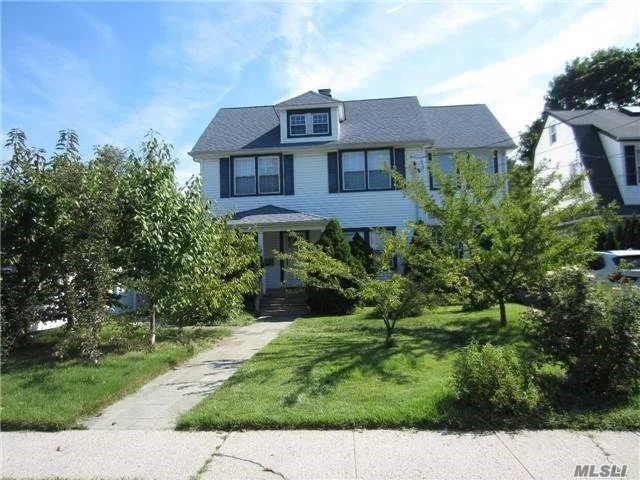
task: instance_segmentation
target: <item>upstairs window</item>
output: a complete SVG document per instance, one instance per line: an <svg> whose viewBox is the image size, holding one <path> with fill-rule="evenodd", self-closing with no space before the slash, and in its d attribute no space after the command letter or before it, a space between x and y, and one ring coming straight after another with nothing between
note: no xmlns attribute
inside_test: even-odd
<svg viewBox="0 0 640 480"><path fill-rule="evenodd" d="M438 169L443 173L447 175L453 172L454 168L454 162L453 155L449 153L447 154L442 154L434 156L430 152L429 157L430 164L432 161ZM438 180L430 170L430 190L439 190L440 186Z"/></svg>
<svg viewBox="0 0 640 480"><path fill-rule="evenodd" d="M236 157L234 160L234 176L235 188L234 190L236 195L254 195L256 192L256 182L255 161L255 157Z"/></svg>
<svg viewBox="0 0 640 480"><path fill-rule="evenodd" d="M258 189L260 194L274 194L280 192L280 160L279 156L260 156L258 159Z"/></svg>
<svg viewBox="0 0 640 480"><path fill-rule="evenodd" d="M549 135L550 143L551 145L555 143L557 141L557 137L556 124L551 124L549 127Z"/></svg>
<svg viewBox="0 0 640 480"><path fill-rule="evenodd" d="M296 110L287 112L288 126L288 138L314 136L331 136L331 118L330 109L326 109L317 109L302 111Z"/></svg>
<svg viewBox="0 0 640 480"><path fill-rule="evenodd" d="M365 170L365 152L362 151L358 152L342 152L343 189L346 191L363 190L366 190Z"/></svg>
<svg viewBox="0 0 640 480"><path fill-rule="evenodd" d="M624 159L626 178L626 184L630 186L639 184L640 174L640 145L624 145Z"/></svg>
<svg viewBox="0 0 640 480"><path fill-rule="evenodd" d="M290 136L297 136L306 135L306 115L302 114L293 114L289 116L289 120Z"/></svg>
<svg viewBox="0 0 640 480"><path fill-rule="evenodd" d="M329 114L325 112L321 113L317 113L312 115L313 129L313 134L325 134L329 132Z"/></svg>
<svg viewBox="0 0 640 480"><path fill-rule="evenodd" d="M367 152L368 185L370 190L385 189L391 189L390 160L390 150L373 150Z"/></svg>

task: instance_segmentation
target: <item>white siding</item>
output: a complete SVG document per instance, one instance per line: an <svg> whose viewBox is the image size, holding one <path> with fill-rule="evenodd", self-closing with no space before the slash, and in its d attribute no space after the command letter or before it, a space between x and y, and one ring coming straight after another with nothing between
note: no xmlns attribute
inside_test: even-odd
<svg viewBox="0 0 640 480"><path fill-rule="evenodd" d="M611 166L612 171L625 205L636 205L640 204L640 185L626 185L626 175L624 151L624 145L608 136L600 133L600 139Z"/></svg>
<svg viewBox="0 0 640 480"><path fill-rule="evenodd" d="M260 207L268 204L339 220L343 228L390 226L398 228L404 227L406 222L416 220L416 207L400 190L359 192L329 193L328 188L327 154L324 152L294 153L294 183L295 195L286 196L282 195L220 198L219 179L219 159L201 160L202 176L205 196L213 203L214 211L225 212L237 212ZM413 149L407 148L405 154L407 167L412 157L423 156L420 149Z"/></svg>
<svg viewBox="0 0 640 480"><path fill-rule="evenodd" d="M570 176L574 164L581 172L585 169L580 158L578 147L573 130L570 126L549 115L545 124L535 151L534 164L539 166L545 160L550 170L557 172L565 178ZM550 130L550 125L555 125L556 133L556 141L551 145ZM583 186L585 192L593 193L589 180L586 178Z"/></svg>

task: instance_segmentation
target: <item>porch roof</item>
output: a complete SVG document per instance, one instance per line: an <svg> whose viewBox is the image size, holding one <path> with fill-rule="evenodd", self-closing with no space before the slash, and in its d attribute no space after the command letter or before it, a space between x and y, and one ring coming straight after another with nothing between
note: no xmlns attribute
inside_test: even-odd
<svg viewBox="0 0 640 480"><path fill-rule="evenodd" d="M229 224L243 228L255 227L259 230L270 230L279 229L284 230L308 227L309 228L324 228L329 219L318 215L301 212L271 205L268 205L236 213Z"/></svg>

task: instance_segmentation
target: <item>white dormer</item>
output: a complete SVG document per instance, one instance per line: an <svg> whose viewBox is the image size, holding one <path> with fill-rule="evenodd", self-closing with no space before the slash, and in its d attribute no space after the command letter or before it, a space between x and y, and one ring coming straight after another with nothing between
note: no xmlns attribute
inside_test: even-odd
<svg viewBox="0 0 640 480"><path fill-rule="evenodd" d="M275 108L279 116L281 143L301 143L334 141L340 139L340 125L344 118L344 107L342 102L332 97L330 89L322 89L317 92L310 91L277 104Z"/></svg>

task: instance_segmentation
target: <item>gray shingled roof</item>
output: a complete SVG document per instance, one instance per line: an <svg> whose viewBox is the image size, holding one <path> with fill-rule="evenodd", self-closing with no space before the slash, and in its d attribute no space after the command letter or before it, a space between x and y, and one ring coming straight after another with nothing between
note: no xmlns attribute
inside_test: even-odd
<svg viewBox="0 0 640 480"><path fill-rule="evenodd" d="M340 101L330 96L324 95L317 92L312 91L308 91L308 92L286 100L275 105L278 106L291 106L312 105L319 104L336 103L340 103Z"/></svg>
<svg viewBox="0 0 640 480"><path fill-rule="evenodd" d="M608 134L620 141L628 140L632 141L640 139L640 116L630 115L617 110L609 109L600 109L598 110L550 110L548 113L560 120L572 126L583 125L592 125L599 130Z"/></svg>
<svg viewBox="0 0 640 480"><path fill-rule="evenodd" d="M515 148L513 141L485 105L473 105L438 107L421 107L417 97L407 97L347 101L343 102L345 119L341 124L340 138L336 140L307 142L294 144L281 144L279 119L274 106L220 109L203 133L192 150L194 154L208 152L239 152L244 150L283 149L290 147L334 145L338 146L377 144L423 143L427 145L434 143L437 148L475 148L487 146L495 148Z"/></svg>
<svg viewBox="0 0 640 480"><path fill-rule="evenodd" d="M474 104L473 105L437 106L423 107L422 109L428 132L435 141L434 148L439 149L454 149L487 147L494 148L515 148L514 142L485 104Z"/></svg>
<svg viewBox="0 0 640 480"><path fill-rule="evenodd" d="M236 213L233 218L229 223L237 226L246 225L284 223L292 223L329 220L317 215L299 212L271 205L267 205L261 207Z"/></svg>

